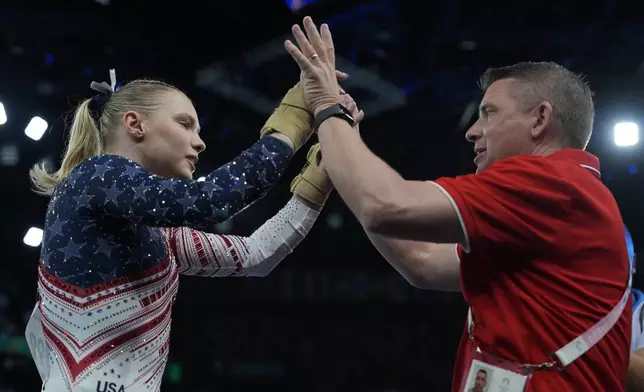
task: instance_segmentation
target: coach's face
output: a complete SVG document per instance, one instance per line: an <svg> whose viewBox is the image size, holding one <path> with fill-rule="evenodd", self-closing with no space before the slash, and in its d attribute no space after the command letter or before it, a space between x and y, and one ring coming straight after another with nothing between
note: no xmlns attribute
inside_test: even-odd
<svg viewBox="0 0 644 392"><path fill-rule="evenodd" d="M532 153L535 147L533 133L534 135L535 117L534 108L528 110L515 99L521 94L510 95L513 88L518 88L512 83L521 83L511 79L502 79L491 84L486 91L479 107L479 117L466 134L467 141L473 142L476 155L474 162L477 167L477 172L484 170L495 161L516 155Z"/></svg>

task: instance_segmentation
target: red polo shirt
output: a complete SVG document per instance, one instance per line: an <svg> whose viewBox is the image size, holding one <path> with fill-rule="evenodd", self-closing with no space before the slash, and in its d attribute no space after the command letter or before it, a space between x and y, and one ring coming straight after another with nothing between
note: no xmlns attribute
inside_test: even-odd
<svg viewBox="0 0 644 392"><path fill-rule="evenodd" d="M521 363L546 363L549 355L583 333L608 313L622 297L628 281L629 264L621 216L613 196L600 180L598 159L585 151L567 149L546 157L534 156L517 156L497 162L481 173L453 178L442 178L435 181L451 198L459 214L467 239L467 243L459 247L461 288L466 300L471 307L475 326L474 334L482 350ZM534 374L529 391L620 391L624 389L629 360L631 308L630 302L617 323L601 341L563 371L541 370ZM471 346L466 325L461 341L455 366L452 391L460 391L462 374L469 370L469 350Z"/></svg>

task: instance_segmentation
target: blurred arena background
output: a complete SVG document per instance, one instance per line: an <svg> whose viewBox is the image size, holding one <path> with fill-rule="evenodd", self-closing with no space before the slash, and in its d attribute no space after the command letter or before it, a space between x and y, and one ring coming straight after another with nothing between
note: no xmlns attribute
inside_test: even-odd
<svg viewBox="0 0 644 392"><path fill-rule="evenodd" d="M5 195L0 207L0 392L38 391L41 384L25 344L24 326L36 300L36 268L39 255L38 229L42 227L47 200L30 193L27 177L29 166L44 158L56 164L63 148L65 116L73 104L90 95L89 82L108 80L108 68L115 68L121 81L147 76L164 79L184 89L197 105L208 148L197 171L202 175L233 157L257 138L260 127L287 88L297 81L298 70L281 45L291 25L306 15L330 23L340 58L339 67L352 75L345 85L367 114L361 130L368 145L407 178L426 179L472 172L474 155L463 134L474 118L481 94L475 81L486 67L528 60L557 62L586 75L597 96L595 129L589 150L601 158L603 179L614 193L639 250L644 239L644 209L639 208L644 189L642 146L638 142L638 125L644 127L644 19L635 2L592 0L581 3L541 0L478 2L467 0L414 1L296 0L146 2L138 0L0 2L0 175ZM449 390L453 362L467 307L460 294L421 291L408 285L375 251L341 200L334 194L310 237L266 279L211 279L183 277L174 312L172 346L162 391L347 391L404 392ZM288 198L288 183L304 161L301 153L282 182L264 199L220 227L221 232L247 234L278 210ZM643 289L641 275L634 285Z"/></svg>

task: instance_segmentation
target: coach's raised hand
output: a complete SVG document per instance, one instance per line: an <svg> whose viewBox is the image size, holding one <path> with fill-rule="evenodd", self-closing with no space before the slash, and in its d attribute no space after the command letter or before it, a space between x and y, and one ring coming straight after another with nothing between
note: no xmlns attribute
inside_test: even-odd
<svg viewBox="0 0 644 392"><path fill-rule="evenodd" d="M301 83L304 90L305 98L310 110L315 114L321 110L335 104L343 103L340 93L335 68L334 44L328 25L323 24L319 32L310 17L305 17L303 23L306 35L298 25L293 26L292 31L297 42L298 46L287 40L284 45L301 69Z"/></svg>

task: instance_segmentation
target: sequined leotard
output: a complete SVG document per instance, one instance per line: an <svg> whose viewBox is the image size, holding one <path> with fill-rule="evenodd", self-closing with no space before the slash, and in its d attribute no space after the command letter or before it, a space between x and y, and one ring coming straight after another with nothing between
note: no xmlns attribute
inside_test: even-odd
<svg viewBox="0 0 644 392"><path fill-rule="evenodd" d="M215 224L225 220L264 195L283 173L293 152L285 143L268 136L260 140L231 162L211 173L204 182L167 179L152 175L136 163L120 156L102 155L84 161L55 189L47 211L39 271L39 310L42 316L42 330L50 350L48 374L44 375L43 391L158 391L167 358L172 304L178 287L178 269L197 260L196 275L201 267L210 274L243 274L243 264L237 261L245 250L222 236L208 248L203 246L203 233L174 228L182 226L211 232ZM221 251L230 253L230 260L225 263L216 258ZM189 263L185 259L189 253L193 255Z"/></svg>

